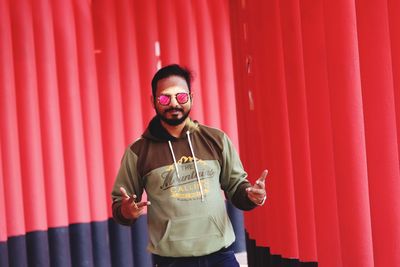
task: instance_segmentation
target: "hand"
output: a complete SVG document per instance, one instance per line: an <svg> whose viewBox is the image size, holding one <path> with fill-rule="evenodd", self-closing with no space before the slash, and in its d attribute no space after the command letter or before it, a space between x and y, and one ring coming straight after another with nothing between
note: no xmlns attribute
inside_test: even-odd
<svg viewBox="0 0 400 267"><path fill-rule="evenodd" d="M264 170L261 175L261 177L257 180L253 186L246 188L247 193L250 200L257 205L262 206L264 203L266 199L265 182L266 177L268 173L268 170Z"/></svg>
<svg viewBox="0 0 400 267"><path fill-rule="evenodd" d="M137 203L135 201L137 197L136 195L130 196L126 192L125 188L121 187L120 186L120 191L122 195L121 214L127 219L136 219L141 215L144 213L144 207L151 205L150 201Z"/></svg>

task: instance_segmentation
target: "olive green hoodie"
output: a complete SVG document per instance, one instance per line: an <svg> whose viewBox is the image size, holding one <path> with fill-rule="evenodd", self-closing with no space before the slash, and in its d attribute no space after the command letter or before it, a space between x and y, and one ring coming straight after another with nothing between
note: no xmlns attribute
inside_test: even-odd
<svg viewBox="0 0 400 267"><path fill-rule="evenodd" d="M172 257L182 257L207 255L233 243L235 238L232 226L226 211L224 198L221 189L223 190L227 199L231 200L236 207L245 210L250 210L256 206L247 197L245 189L251 185L246 179L247 175L233 146L226 134L219 130L202 125L194 121L189 120L179 138L172 137L162 126L158 118L154 118L142 137L129 146L125 152L112 192L113 206L113 216L116 221L127 226L134 222L123 217L121 213L121 195L119 189L122 185L130 195L136 194L140 202L144 189L151 204L148 208L149 251L158 255Z"/></svg>

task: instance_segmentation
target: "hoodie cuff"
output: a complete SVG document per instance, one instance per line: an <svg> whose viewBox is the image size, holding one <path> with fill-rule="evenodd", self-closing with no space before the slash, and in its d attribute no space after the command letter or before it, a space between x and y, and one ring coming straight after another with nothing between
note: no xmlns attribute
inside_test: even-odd
<svg viewBox="0 0 400 267"><path fill-rule="evenodd" d="M245 181L240 184L239 185L231 200L233 204L233 205L239 209L247 211L254 209L258 205L254 203L248 198L246 188L251 187L250 183L246 181Z"/></svg>

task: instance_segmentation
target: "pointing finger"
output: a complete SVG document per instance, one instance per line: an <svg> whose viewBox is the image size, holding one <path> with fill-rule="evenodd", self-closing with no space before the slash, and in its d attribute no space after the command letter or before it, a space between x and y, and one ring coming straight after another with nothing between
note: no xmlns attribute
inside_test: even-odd
<svg viewBox="0 0 400 267"><path fill-rule="evenodd" d="M267 175L268 175L268 170L264 170L261 175L261 177L256 181L258 182L259 181L264 183Z"/></svg>

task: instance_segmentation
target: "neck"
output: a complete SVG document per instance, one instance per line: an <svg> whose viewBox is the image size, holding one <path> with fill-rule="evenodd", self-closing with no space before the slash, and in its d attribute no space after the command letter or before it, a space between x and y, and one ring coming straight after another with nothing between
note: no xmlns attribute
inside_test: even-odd
<svg viewBox="0 0 400 267"><path fill-rule="evenodd" d="M161 124L166 130L170 135L176 138L177 138L181 135L182 131L185 126L187 121L190 118L188 118L180 124L175 126L171 125L168 124L161 120L160 119Z"/></svg>

